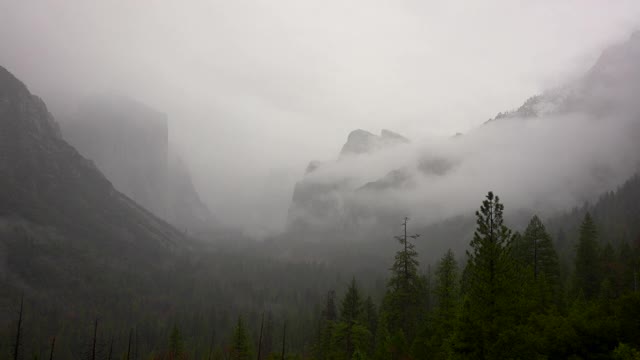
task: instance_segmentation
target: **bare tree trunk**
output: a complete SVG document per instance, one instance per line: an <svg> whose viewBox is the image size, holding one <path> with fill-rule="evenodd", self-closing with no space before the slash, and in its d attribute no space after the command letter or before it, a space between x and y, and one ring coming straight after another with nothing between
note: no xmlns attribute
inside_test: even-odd
<svg viewBox="0 0 640 360"><path fill-rule="evenodd" d="M113 349L113 344L114 340L112 335L110 342L108 354L108 356L107 360L111 360L112 359Z"/></svg>
<svg viewBox="0 0 640 360"><path fill-rule="evenodd" d="M130 360L131 349L131 345L133 334L133 329L130 330L130 331L127 350L126 360Z"/></svg>
<svg viewBox="0 0 640 360"><path fill-rule="evenodd" d="M17 330L16 338L14 348L14 360L18 360L19 356L20 345L21 339L21 332L23 313L23 309L24 293L21 297L19 316Z"/></svg>
<svg viewBox="0 0 640 360"><path fill-rule="evenodd" d="M208 360L211 360L213 352L214 343L215 337L215 328L212 332L212 334L209 351L208 358Z"/></svg>
<svg viewBox="0 0 640 360"><path fill-rule="evenodd" d="M285 351L286 333L286 320L283 327L283 336L282 349L281 360L284 360L285 358Z"/></svg>
<svg viewBox="0 0 640 360"><path fill-rule="evenodd" d="M54 336L52 340L50 352L50 356L49 360L53 360L53 357L55 345L56 337Z"/></svg>
<svg viewBox="0 0 640 360"><path fill-rule="evenodd" d="M95 360L96 358L96 351L97 333L98 325L98 321L96 318L94 325L94 330L92 346L92 351L91 360Z"/></svg>
<svg viewBox="0 0 640 360"><path fill-rule="evenodd" d="M263 311L261 322L260 332L259 339L257 356L257 360L261 360L261 350L263 333L264 319L264 313Z"/></svg>

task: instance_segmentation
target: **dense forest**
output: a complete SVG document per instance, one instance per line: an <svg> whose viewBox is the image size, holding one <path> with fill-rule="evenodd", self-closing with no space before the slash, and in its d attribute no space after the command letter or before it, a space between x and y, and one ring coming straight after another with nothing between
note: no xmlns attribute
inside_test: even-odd
<svg viewBox="0 0 640 360"><path fill-rule="evenodd" d="M640 77L640 2L528 2L360 1L0 1L0 311L0 360L214 360L640 359Z"/></svg>
<svg viewBox="0 0 640 360"><path fill-rule="evenodd" d="M447 359L451 358L490 359L572 358L579 359L640 359L640 293L638 289L640 261L640 235L637 228L637 205L629 201L639 187L637 175L615 192L605 195L596 203L551 220L554 231L535 215L521 232L506 226L504 208L500 198L489 191L477 212L474 236L465 254L447 251L436 264L419 264L417 246L429 240L411 233L411 221L405 217L395 256L388 254L392 263L384 280L368 273L345 274L320 263L289 263L252 255L235 253L184 257L182 261L165 270L157 287L139 279L93 278L100 288L116 289L117 297L102 289L104 299L62 309L33 301L26 295L16 299L10 323L2 332L2 352L6 358L165 359Z"/></svg>

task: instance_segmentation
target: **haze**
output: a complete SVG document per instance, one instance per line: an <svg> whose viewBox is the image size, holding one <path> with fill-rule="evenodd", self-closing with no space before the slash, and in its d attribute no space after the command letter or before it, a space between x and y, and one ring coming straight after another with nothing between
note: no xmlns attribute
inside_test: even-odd
<svg viewBox="0 0 640 360"><path fill-rule="evenodd" d="M280 229L285 221L295 182L300 179L309 160L334 160L349 131L360 128L376 132L385 127L418 141L465 133L502 111L518 107L527 97L570 81L588 69L605 46L623 40L640 24L640 4L636 1L534 1L485 1L482 6L472 2L376 1L196 1L170 2L148 1L0 1L0 63L26 82L32 91L43 98L57 117L69 115L82 97L98 93L118 93L134 98L168 114L171 138L189 164L199 193L221 222L249 229L250 233L263 234ZM597 137L597 128L586 135ZM609 131L610 140L619 134Z"/></svg>

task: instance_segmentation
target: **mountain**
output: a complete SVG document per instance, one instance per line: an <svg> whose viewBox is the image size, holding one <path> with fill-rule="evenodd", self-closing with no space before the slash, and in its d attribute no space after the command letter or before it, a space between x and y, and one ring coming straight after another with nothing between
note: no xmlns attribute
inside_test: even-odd
<svg viewBox="0 0 640 360"><path fill-rule="evenodd" d="M194 346L210 349L211 334L230 334L241 314L253 328L266 308L275 319L285 319L293 308L311 312L309 305L328 291L338 279L333 270L316 264L286 263L273 261L244 244L242 251L220 250L216 245L192 240L118 190L92 161L84 157L62 137L60 128L42 100L32 94L26 86L6 69L0 67L0 339L15 339L17 308L24 298L24 312L20 358L41 358L55 336L55 359L85 359L91 352L90 340L95 323L99 323L96 357L106 359L108 340L112 340L114 358L124 358L130 334L134 333L133 353L158 355L176 324L190 324L181 328L186 339L194 339ZM168 159L175 162L176 179L174 194L188 194L191 187L185 168L176 160ZM313 329L287 317L291 343L309 337ZM13 342L0 341L0 359L13 352ZM222 343L224 336L216 336L216 345ZM195 201L185 196L175 201ZM230 241L238 242L239 237L234 233ZM159 137L151 137L150 144Z"/></svg>
<svg viewBox="0 0 640 360"><path fill-rule="evenodd" d="M206 205L202 202L193 184L189 170L175 149L170 145L167 115L129 98L114 96L103 96L87 99L80 104L75 115L61 123L64 138L84 155L95 162L97 166L113 183L116 188L152 212L180 229L199 231L211 226L213 217Z"/></svg>
<svg viewBox="0 0 640 360"><path fill-rule="evenodd" d="M409 143L407 138L385 131L379 136L360 129L351 132L337 160L311 163L294 189L290 206L288 231L321 241L329 237L340 239L366 239L380 237L385 226L396 226L397 220L407 215L417 217L422 224L431 224L464 215L475 202L468 199L479 198L490 189L502 194L506 188L506 203L511 205L514 213L523 214L512 221L518 223L530 213L539 213L548 216L567 210L619 185L640 169L640 105L636 99L640 85L640 33L634 33L628 40L605 49L592 67L580 78L530 98L515 110L500 113L482 125L463 135L440 139L434 139L433 143Z"/></svg>
<svg viewBox="0 0 640 360"><path fill-rule="evenodd" d="M58 125L41 99L31 94L27 87L8 71L0 66L0 282L4 296L0 297L0 307L8 306L9 293L23 293L31 299L40 299L51 306L72 306L76 299L99 299L99 292L91 292L125 273L132 278L142 277L151 269L160 268L171 255L189 247L191 243L183 234L117 190L96 166L63 139ZM138 270L131 272L132 266Z"/></svg>
<svg viewBox="0 0 640 360"><path fill-rule="evenodd" d="M383 129L379 136L364 130L360 129L351 132L348 136L347 141L340 152L341 156L361 154L369 153L398 144L404 144L409 143L409 140L403 136L389 130Z"/></svg>
<svg viewBox="0 0 640 360"><path fill-rule="evenodd" d="M289 209L288 218L289 227L293 229L297 228L304 229L308 222L318 229L337 227L345 227L357 220L347 213L348 209L344 206L345 202L344 194L354 190L355 183L347 176L335 178L327 182L308 180L313 178L324 170L326 165L330 166L333 164L316 161L311 161L305 172L305 178L296 184L293 193L292 202ZM388 130L382 130L380 136L361 129L351 131L335 162L349 164L354 161L357 163L360 157L395 148L401 145L406 145L411 142L403 136ZM403 174L391 174L380 180L380 184L369 183L363 187L387 186L389 182L403 181Z"/></svg>
<svg viewBox="0 0 640 360"><path fill-rule="evenodd" d="M640 59L640 31L632 33L627 41L610 46L603 51L595 63L583 76L576 80L564 85L528 99L518 109L501 113L489 121L510 118L522 118L539 117L554 114L563 114L577 112L588 113L594 116L609 116L616 114L636 116L640 110L635 94L640 90L640 67L638 63Z"/></svg>

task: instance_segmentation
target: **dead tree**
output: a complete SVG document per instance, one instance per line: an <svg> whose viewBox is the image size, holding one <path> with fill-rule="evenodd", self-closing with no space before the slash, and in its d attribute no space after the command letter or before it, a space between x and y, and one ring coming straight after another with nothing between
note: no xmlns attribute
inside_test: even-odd
<svg viewBox="0 0 640 360"><path fill-rule="evenodd" d="M50 354L49 360L53 360L53 357L55 345L56 338L55 335L52 339L51 345Z"/></svg>
<svg viewBox="0 0 640 360"><path fill-rule="evenodd" d="M15 342L14 347L13 355L14 360L18 360L19 358L19 354L21 342L21 336L23 313L23 309L24 293L21 297L20 308L18 322Z"/></svg>

